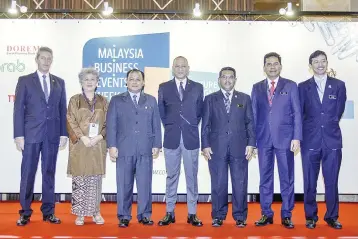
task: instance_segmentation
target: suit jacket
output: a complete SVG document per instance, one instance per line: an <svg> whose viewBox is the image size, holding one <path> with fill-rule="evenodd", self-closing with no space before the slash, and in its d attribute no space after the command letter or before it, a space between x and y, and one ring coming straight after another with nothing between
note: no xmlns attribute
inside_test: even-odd
<svg viewBox="0 0 358 239"><path fill-rule="evenodd" d="M160 114L164 128L164 147L170 149L175 149L179 147L181 134L182 135L185 148L189 150L197 149L200 147L198 126L201 118L203 103L203 85L188 79L183 96L183 101L180 100L179 94L175 80L175 79L160 84L158 92L158 103Z"/></svg>
<svg viewBox="0 0 358 239"><path fill-rule="evenodd" d="M227 113L224 102L224 96L221 90L220 90L205 97L202 123L201 134L202 149L209 147L211 147L214 154L220 157L225 157L227 153L228 147L230 150L230 155L237 158L245 157L245 152L246 146L255 146L256 142L254 128L254 124L252 108L250 96L240 92L234 91L231 102L230 113Z"/></svg>
<svg viewBox="0 0 358 239"><path fill-rule="evenodd" d="M37 72L25 76L21 76L18 81L15 94L16 96L14 104L14 113L13 117L14 121L14 138L24 136L25 140L25 143L38 143L43 141L47 137L50 142L55 144L59 143L60 136L68 136L66 125L66 115L67 111L66 92L64 80L54 75L50 74L50 93L48 101L46 103L45 95L42 88Z"/></svg>
<svg viewBox="0 0 358 239"><path fill-rule="evenodd" d="M267 80L260 81L253 86L252 93L252 102L255 125L257 144L258 147L271 147L272 145L276 148L285 149L289 149L293 139L300 140L302 139L302 123L300 105L298 89L297 84L293 81L280 77L277 84L274 95L272 105L271 107L268 100L268 87Z"/></svg>
<svg viewBox="0 0 358 239"><path fill-rule="evenodd" d="M308 149L318 149L322 147L322 140L329 149L338 149L342 148L342 137L339 123L345 108L346 98L346 90L345 83L342 81L328 76L324 92L322 103L321 104L317 90L317 86L313 77L303 82L298 85L300 98L303 121L303 138L302 147Z"/></svg>
<svg viewBox="0 0 358 239"><path fill-rule="evenodd" d="M148 156L152 156L152 148L162 148L161 137L161 125L158 107L156 100L153 96L145 93L141 93L138 103L138 107L136 108L128 91L123 93L112 97L109 106L106 119L107 121L106 127L107 133L107 147L117 147L119 157L124 156L134 156L139 155Z"/></svg>

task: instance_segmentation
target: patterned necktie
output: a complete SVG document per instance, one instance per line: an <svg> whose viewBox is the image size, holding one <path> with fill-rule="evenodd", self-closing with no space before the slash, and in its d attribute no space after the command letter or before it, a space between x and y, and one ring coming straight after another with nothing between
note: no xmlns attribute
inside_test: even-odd
<svg viewBox="0 0 358 239"><path fill-rule="evenodd" d="M230 108L231 102L230 104L230 100L229 96L230 98L230 94L231 93L227 92L225 94L224 102L227 114L228 113L230 112Z"/></svg>
<svg viewBox="0 0 358 239"><path fill-rule="evenodd" d="M183 86L183 82L180 82L179 91L180 100L182 101L183 99L184 90Z"/></svg>
<svg viewBox="0 0 358 239"><path fill-rule="evenodd" d="M137 99L137 95L133 95L133 102L136 108L137 108L138 104Z"/></svg>
<svg viewBox="0 0 358 239"><path fill-rule="evenodd" d="M44 91L46 102L48 102L49 95L47 82L46 81L46 75L41 76L43 77L43 83Z"/></svg>
<svg viewBox="0 0 358 239"><path fill-rule="evenodd" d="M271 85L268 98L270 106L272 105L273 95L274 97L275 85L275 81L271 81Z"/></svg>

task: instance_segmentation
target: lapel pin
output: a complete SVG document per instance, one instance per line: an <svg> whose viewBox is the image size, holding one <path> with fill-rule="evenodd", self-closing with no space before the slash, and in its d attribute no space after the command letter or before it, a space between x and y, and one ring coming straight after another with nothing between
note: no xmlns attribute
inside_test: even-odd
<svg viewBox="0 0 358 239"><path fill-rule="evenodd" d="M328 87L328 88L332 88L330 84Z"/></svg>
<svg viewBox="0 0 358 239"><path fill-rule="evenodd" d="M149 107L145 106L145 110L146 109Z"/></svg>
<svg viewBox="0 0 358 239"><path fill-rule="evenodd" d="M237 95L235 95L235 98L237 98Z"/></svg>

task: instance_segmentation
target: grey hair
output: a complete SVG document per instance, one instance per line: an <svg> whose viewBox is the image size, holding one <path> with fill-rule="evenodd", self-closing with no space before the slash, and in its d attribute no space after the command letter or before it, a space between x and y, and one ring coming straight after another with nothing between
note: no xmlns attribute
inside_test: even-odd
<svg viewBox="0 0 358 239"><path fill-rule="evenodd" d="M44 47L40 47L37 52L36 57L37 60L40 54L40 52L49 52L53 57L53 52L51 48L43 46Z"/></svg>
<svg viewBox="0 0 358 239"><path fill-rule="evenodd" d="M82 68L80 73L78 75L79 80L80 84L82 82L84 77L89 74L94 75L96 78L98 82L99 78L99 72L94 68Z"/></svg>

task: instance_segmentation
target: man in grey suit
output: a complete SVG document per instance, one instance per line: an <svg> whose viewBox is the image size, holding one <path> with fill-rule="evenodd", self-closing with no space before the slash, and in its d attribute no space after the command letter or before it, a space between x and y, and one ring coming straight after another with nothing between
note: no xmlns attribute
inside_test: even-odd
<svg viewBox="0 0 358 239"><path fill-rule="evenodd" d="M234 87L236 82L236 72L234 68L230 67L223 67L219 74L219 80L220 90L205 97L202 123L201 138L204 157L209 161L209 168L211 177L212 217L212 226L216 227L220 227L225 219L228 211L228 168L230 167L231 180L232 184L232 215L235 221L237 227L246 227L246 222L248 209L247 202L248 174L248 160L251 159L256 142L252 108L250 96L241 92L235 91Z"/></svg>
<svg viewBox="0 0 358 239"><path fill-rule="evenodd" d="M188 214L187 222L195 226L203 226L202 222L196 215L198 195L197 173L198 173L199 136L198 126L201 119L201 115L203 104L203 85L187 78L189 71L188 61L185 57L179 56L174 59L172 68L174 79L160 84L158 94L158 103L160 114L164 127L164 152L167 175L166 182L166 214L164 218L158 222L161 227L175 222L175 216L174 211L177 198L177 190L179 179L181 160L183 156L183 161L186 179Z"/></svg>
<svg viewBox="0 0 358 239"><path fill-rule="evenodd" d="M151 219L152 209L152 177L153 159L158 156L161 146L161 123L156 99L152 96L142 92L144 85L144 73L136 68L127 72L127 83L128 91L116 96L112 97L107 114L107 142L111 161L116 162L117 182L117 216L119 220L119 227L128 227L131 216L134 177L136 178L138 198L137 220L144 225L154 225Z"/></svg>

